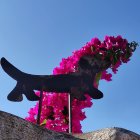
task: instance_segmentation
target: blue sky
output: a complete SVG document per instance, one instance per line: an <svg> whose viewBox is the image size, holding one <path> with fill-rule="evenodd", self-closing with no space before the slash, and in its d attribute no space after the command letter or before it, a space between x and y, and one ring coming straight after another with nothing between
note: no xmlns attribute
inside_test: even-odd
<svg viewBox="0 0 140 140"><path fill-rule="evenodd" d="M65 58L72 54L72 51L79 49L89 40L94 37L99 37L102 41L105 35L121 35L131 41L136 40L134 41L140 42L140 0L105 0L107 1L99 0L40 0L0 0L0 57L5 57L12 63L21 70L28 73L37 74L52 74L53 68L59 65L62 58ZM140 84L140 77L139 73L140 69L140 63L139 59L140 49L138 48L134 54L130 62L121 66L119 69L118 74L113 75L113 81L111 82L101 81L99 88L104 94L104 98L100 100L93 100L93 106L89 109L85 109L87 117L87 119L82 122L82 130L85 132L96 130L107 127L120 127L128 129L140 134L140 92L139 88ZM13 79L11 79L0 67L0 110L2 110L14 114L23 118L27 115L29 108L34 106L36 102L28 102L25 97L23 102L17 103L11 102L7 100L8 93L12 90L16 83Z"/></svg>

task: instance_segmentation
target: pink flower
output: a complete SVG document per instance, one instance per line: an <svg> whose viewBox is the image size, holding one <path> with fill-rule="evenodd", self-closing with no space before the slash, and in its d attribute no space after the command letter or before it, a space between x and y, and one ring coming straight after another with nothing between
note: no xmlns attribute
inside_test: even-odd
<svg viewBox="0 0 140 140"><path fill-rule="evenodd" d="M108 73L106 72L108 71L104 71L103 70L101 79L105 79L107 81L112 81L111 76L112 78L112 74Z"/></svg>
<svg viewBox="0 0 140 140"><path fill-rule="evenodd" d="M101 41L97 38L96 37L92 39L91 40L90 44L91 42L91 46L93 46L97 47L101 45Z"/></svg>
<svg viewBox="0 0 140 140"><path fill-rule="evenodd" d="M118 72L118 68L121 64L121 61L117 61L117 63L112 67L112 71L116 74L117 70Z"/></svg>
<svg viewBox="0 0 140 140"><path fill-rule="evenodd" d="M115 75L120 65L129 61L132 54L132 50L129 45L127 40L122 38L120 35L116 37L112 36L105 36L105 40L101 42L98 38L94 38L90 40L92 41L86 43L82 48L73 52L72 55L67 58L63 58L58 67L54 68L53 73L54 75L59 74L66 74L71 72L75 72L77 70L78 62L82 56L87 55L99 55L101 56L101 60L104 61L105 59L109 59L111 63L111 65L107 68L111 68ZM68 132L68 125L69 121L68 116L68 94L66 93L61 94L55 93L43 92L42 110L41 115L41 123L45 122L45 127L49 129L61 132ZM86 96L86 100L84 101L79 101L76 99L73 100L72 105L72 121L73 125L72 130L73 133L82 133L81 129L82 127L79 121L83 121L86 117L85 112L82 110L88 107L91 107L93 103L92 104L91 98L87 93ZM37 116L38 112L38 102L35 107L31 108L28 112L29 116L25 118L27 120L31 122L36 123ZM111 81L112 75L112 74L107 72L107 69L101 72L101 79L105 79L107 81ZM93 81L94 86L98 89L98 83L95 82L97 81ZM36 95L40 96L40 92L36 92Z"/></svg>

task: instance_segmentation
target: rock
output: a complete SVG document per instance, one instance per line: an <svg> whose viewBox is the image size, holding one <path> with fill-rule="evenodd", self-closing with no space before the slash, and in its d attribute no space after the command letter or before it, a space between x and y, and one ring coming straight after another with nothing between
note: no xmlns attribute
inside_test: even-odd
<svg viewBox="0 0 140 140"><path fill-rule="evenodd" d="M88 133L73 135L79 138L85 139L88 140L140 140L140 135L137 134L128 130L121 128L113 127L115 128L107 128L96 131L95 131Z"/></svg>
<svg viewBox="0 0 140 140"><path fill-rule="evenodd" d="M137 134L128 130L120 128L107 128L92 132L88 133L80 134L76 134L72 136L72 135L64 133L60 133L50 130L43 128L39 126L26 121L27 120L22 119L18 117L5 112L0 111L0 140L83 140L81 139L90 140L140 140L140 135Z"/></svg>
<svg viewBox="0 0 140 140"><path fill-rule="evenodd" d="M71 135L64 133L60 133L43 128L39 126L26 121L27 120L22 119L18 117L5 112L0 111L0 140L80 140L80 138L77 138Z"/></svg>

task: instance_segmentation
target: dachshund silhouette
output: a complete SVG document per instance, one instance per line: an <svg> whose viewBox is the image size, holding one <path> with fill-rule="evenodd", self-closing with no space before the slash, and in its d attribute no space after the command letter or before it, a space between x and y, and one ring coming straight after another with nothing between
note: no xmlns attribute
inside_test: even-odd
<svg viewBox="0 0 140 140"><path fill-rule="evenodd" d="M71 94L72 99L77 98L75 99L81 100L81 101L86 99L85 94L89 94L93 99L99 99L103 97L103 93L99 90L93 86L94 78L95 80L96 73L100 72L101 70L96 63L92 61L90 56L85 56L81 57L78 63L78 67L76 71L71 73L66 74L50 75L35 75L22 72L10 63L3 57L2 59L1 57L1 65L4 71L15 80L17 81L15 88L11 91L7 97L10 101L18 102L23 100L23 93L27 98L27 99L31 101L35 101L39 100L40 97L35 94L34 90L42 90L48 92L63 93L67 93Z"/></svg>

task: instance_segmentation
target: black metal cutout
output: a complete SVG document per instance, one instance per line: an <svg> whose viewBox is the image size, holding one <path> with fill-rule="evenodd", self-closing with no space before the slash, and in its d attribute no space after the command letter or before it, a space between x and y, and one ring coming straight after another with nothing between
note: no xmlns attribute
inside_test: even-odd
<svg viewBox="0 0 140 140"><path fill-rule="evenodd" d="M75 98L79 100L84 100L86 99L84 95L84 94L88 94L94 99L99 99L103 97L103 93L92 85L95 78L96 73L97 73L102 70L101 69L96 63L91 63L91 57L89 56L85 56L80 59L80 60L78 64L78 70L75 72L67 74L51 75L34 75L25 73L21 71L14 66L10 63L4 58L1 58L1 65L4 71L10 76L17 81L17 83L16 87L12 90L8 96L8 100L13 101L22 101L22 94L24 94L27 98L27 99L31 101L35 101L39 100L39 96L35 95L34 90L38 90L43 91L61 93L69 93L71 94L71 98L72 100Z"/></svg>

